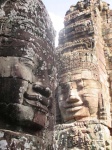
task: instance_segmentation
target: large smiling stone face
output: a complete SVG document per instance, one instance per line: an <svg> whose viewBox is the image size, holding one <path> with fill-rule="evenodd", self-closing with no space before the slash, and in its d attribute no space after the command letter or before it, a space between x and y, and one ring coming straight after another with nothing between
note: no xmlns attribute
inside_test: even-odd
<svg viewBox="0 0 112 150"><path fill-rule="evenodd" d="M76 120L87 120L91 118L97 118L98 112L99 95L101 88L101 86L99 82L93 79L88 75L91 74L91 71L87 70L86 71L82 70L80 74L75 74L71 75L71 78L74 79L67 82L62 82L64 81L66 81L66 75L62 77L62 81L61 79L60 82L58 89L58 101L61 114L62 117L64 122L73 122ZM64 79L65 77L65 80Z"/></svg>
<svg viewBox="0 0 112 150"><path fill-rule="evenodd" d="M14 130L18 128L20 130L37 130L45 127L49 114L52 110L51 106L53 101L54 83L54 51L53 53L54 47L54 30L52 29L52 25L48 15L46 11L45 7L41 1L33 0L24 1L18 0L20 1L4 1L0 3L1 7L0 12L1 12L0 19L0 92L0 124L1 128L10 129Z"/></svg>
<svg viewBox="0 0 112 150"><path fill-rule="evenodd" d="M0 72L1 77L0 80L0 85L1 83L0 90L1 90L0 95L1 99L0 100L1 114L2 112L1 116L10 122L24 125L29 123L29 126L33 124L38 126L38 128L40 127L44 127L47 120L46 115L48 113L50 106L51 108L53 89L53 82L52 77L53 79L52 72L53 66L49 65L49 69L48 68L47 63L49 64L48 61L42 59L41 62L41 66L39 63L40 60L38 60L35 63L30 60L29 59L20 57L21 58L15 57L2 57L4 58L0 58L1 67ZM53 65L53 60L52 63Z"/></svg>

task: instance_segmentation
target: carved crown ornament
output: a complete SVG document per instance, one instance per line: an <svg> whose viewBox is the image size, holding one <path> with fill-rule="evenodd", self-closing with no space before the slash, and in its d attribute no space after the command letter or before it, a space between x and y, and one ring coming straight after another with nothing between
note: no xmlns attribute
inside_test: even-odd
<svg viewBox="0 0 112 150"><path fill-rule="evenodd" d="M64 50L63 51L69 48L75 48L82 47L84 49L91 49L91 51L94 47L95 43L94 38L85 38L81 39L75 40L72 42L68 42L63 45L61 45L58 47L58 51Z"/></svg>
<svg viewBox="0 0 112 150"><path fill-rule="evenodd" d="M93 52L83 51L82 52L80 51L76 52L70 52L62 54L58 54L58 65L57 63L59 75L62 75L66 73L73 72L77 70L79 70L86 69L91 71L93 75L93 78L96 80L100 79L99 78L99 74L98 70L97 59L95 55L96 54L91 53Z"/></svg>

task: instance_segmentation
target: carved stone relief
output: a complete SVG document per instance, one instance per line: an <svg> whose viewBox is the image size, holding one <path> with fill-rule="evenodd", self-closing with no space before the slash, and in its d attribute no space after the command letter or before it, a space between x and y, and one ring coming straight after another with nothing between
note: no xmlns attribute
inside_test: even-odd
<svg viewBox="0 0 112 150"><path fill-rule="evenodd" d="M60 48L57 49L62 49L63 52L65 49L71 48L72 50L72 48L77 50L77 49L81 48L82 49L88 49L92 50L94 47L95 43L94 38L82 38L84 39L79 38L78 40L74 40L73 42L67 42L64 44L58 47Z"/></svg>
<svg viewBox="0 0 112 150"><path fill-rule="evenodd" d="M55 137L56 144L55 145L55 149L59 149L60 150L64 148L71 150L77 150L81 149L86 150L102 150L106 149L111 150L110 143L110 138L109 134L110 134L108 129L104 126L98 122L94 120L90 121L75 122L70 124L64 124L58 125L55 127L55 131L57 132L54 133ZM106 131L106 135L105 133Z"/></svg>
<svg viewBox="0 0 112 150"><path fill-rule="evenodd" d="M48 142L44 140L50 134L53 129L54 117L54 89L55 75L54 52L54 39L55 33L51 21L44 5L41 0L29 0L25 1L21 0L15 1L5 0L0 3L0 92L0 135L0 146L2 145L5 150L6 148L2 143L6 143L8 149L45 149L48 145L52 145L52 135Z"/></svg>
<svg viewBox="0 0 112 150"><path fill-rule="evenodd" d="M111 110L110 106L111 92L110 84L111 78L107 75L111 74L111 62L109 65L109 58L111 58L111 34L109 26L110 24L108 16L109 16L108 5L107 3L95 0L85 0L83 1L79 1L75 6L76 10L70 11L65 15L65 19L63 32L60 33L59 41L59 45L57 49L58 83L56 94L56 117L57 117L54 136L55 144L55 149L60 149L80 150L78 149L87 150L102 150L111 149L111 139L110 135L111 129ZM107 29L109 34L104 33ZM102 2L102 9L99 7Z"/></svg>

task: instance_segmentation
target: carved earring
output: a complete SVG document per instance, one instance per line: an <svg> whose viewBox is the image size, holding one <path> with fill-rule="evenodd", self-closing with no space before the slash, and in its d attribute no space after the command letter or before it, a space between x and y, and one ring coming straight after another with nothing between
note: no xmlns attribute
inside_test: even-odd
<svg viewBox="0 0 112 150"><path fill-rule="evenodd" d="M99 94L99 103L98 101L99 108L98 106L99 110L99 119L104 120L108 119L107 118L107 115L104 103L103 95L100 93Z"/></svg>

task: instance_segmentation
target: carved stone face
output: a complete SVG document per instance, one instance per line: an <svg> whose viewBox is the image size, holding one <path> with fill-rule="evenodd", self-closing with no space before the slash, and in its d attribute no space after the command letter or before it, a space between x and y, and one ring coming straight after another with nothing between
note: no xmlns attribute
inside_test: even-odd
<svg viewBox="0 0 112 150"><path fill-rule="evenodd" d="M33 126L40 128L45 126L45 122L47 121L46 115L49 111L49 108L52 102L53 83L52 80L53 59L53 57L49 60L46 63L47 55L45 59L42 55L38 57L40 58L33 57L33 61L27 58L17 57L0 57L0 77L1 75L0 82L0 107L2 115L3 116L1 117L6 119L6 123L8 120L8 124L13 123L20 125L27 126L27 124L29 124L28 126ZM50 62L52 62L52 65L50 65Z"/></svg>
<svg viewBox="0 0 112 150"><path fill-rule="evenodd" d="M47 13L45 7L41 1L33 0L27 1L23 1L12 1L4 2L0 3L1 7L0 12L1 12L0 27L0 84L0 128L6 129L10 129L18 131L21 130L37 130L44 127L47 121L49 114L52 110L51 108L53 92L53 85L54 78L53 80L54 57L53 50L54 46L53 45L54 31L53 29Z"/></svg>
<svg viewBox="0 0 112 150"><path fill-rule="evenodd" d="M89 118L90 120L90 117L94 117L97 118L98 110L98 103L100 88L100 83L91 78L88 77L88 74L91 72L87 70L85 75L85 71L81 71L81 73L79 74L75 74L71 75L72 80L65 82L65 79L68 77L65 75L63 76L60 82L58 89L58 100L60 112L64 122L74 122L75 120L79 120L83 119L84 120Z"/></svg>

